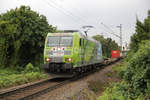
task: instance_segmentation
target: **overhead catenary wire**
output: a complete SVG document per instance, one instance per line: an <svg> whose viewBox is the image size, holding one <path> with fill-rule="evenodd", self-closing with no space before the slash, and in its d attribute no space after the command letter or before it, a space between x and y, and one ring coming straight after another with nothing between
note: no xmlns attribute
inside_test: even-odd
<svg viewBox="0 0 150 100"><path fill-rule="evenodd" d="M96 30L99 30L102 29L106 31L106 30L97 25L93 24L95 25L93 25ZM83 21L84 19L84 23L86 21L85 18L87 18L85 15L78 14L78 15L80 18L84 18ZM75 10L79 12L80 11L76 6ZM52 0L51 0L51 1L55 2ZM55 4L57 4L56 1ZM96 23L98 22L96 21L95 21ZM103 35L102 32L101 34ZM73 6L72 5L72 7L73 7ZM100 28L101 29L99 29L99 28ZM108 32L108 31L107 30L107 32ZM106 34L107 34L107 33L106 32Z"/></svg>
<svg viewBox="0 0 150 100"><path fill-rule="evenodd" d="M112 34L117 37L120 38L120 36L114 33L114 31L107 26L105 24L101 23L103 26L111 31L110 34Z"/></svg>
<svg viewBox="0 0 150 100"><path fill-rule="evenodd" d="M69 11L69 10L66 10L65 8L62 7L63 7L57 4L57 3L51 0L49 3L48 1L45 0L42 0L49 4L52 7L58 10L59 12L61 12L66 15L67 14L67 17L69 15L70 17L75 19L78 20L78 21L76 21L76 24L78 22L78 23L81 23L82 22L83 25L85 25L85 23L88 23L84 19L82 19L82 16L79 15L76 15ZM79 21L80 20L80 21ZM81 24L80 24L81 25ZM97 30L97 29L96 30Z"/></svg>
<svg viewBox="0 0 150 100"><path fill-rule="evenodd" d="M78 14L78 15L73 14L73 13L68 10L67 10L63 7L59 5L57 5L59 4L53 1L52 0L48 2L47 0L41 0L43 1L51 7L56 9L58 11L71 18L72 18L72 19L76 24L81 25L81 24L85 25L85 23L88 23L84 20L86 19L83 19L83 16ZM111 34L112 33L107 30L97 25L93 25L97 31L98 29L99 31L99 28L105 31L106 32ZM97 22L96 20L95 22ZM84 18L85 18L85 17L84 16ZM80 25L80 27L81 27L81 26ZM103 35L103 34L102 33L102 35ZM107 35L108 35L108 34L107 33Z"/></svg>
<svg viewBox="0 0 150 100"><path fill-rule="evenodd" d="M70 18L78 25L80 25L80 23L76 21L78 20L71 15L67 13L61 9L53 5L46 0L41 0L44 2L50 7L54 8L55 9L59 12Z"/></svg>
<svg viewBox="0 0 150 100"><path fill-rule="evenodd" d="M107 32L110 33L110 32L103 28L98 25L94 25L94 28L95 26L96 30L99 30L99 28L105 31L106 35L108 35ZM84 16L80 14L77 15L81 18L85 18L81 20L85 21L83 22L86 22L85 19L86 16ZM52 0L50 1L54 3L57 5L58 5L57 3ZM76 6L75 10L76 8L76 12L78 10L79 13L79 10ZM93 21L96 22L97 24L97 21ZM67 10L67 11L71 12L68 10ZM59 7L60 7L61 6L59 6ZM102 33L102 35L103 35L103 34Z"/></svg>
<svg viewBox="0 0 150 100"><path fill-rule="evenodd" d="M108 36L107 32L111 34L109 31L101 27L100 27L99 23L98 25L94 25L94 27L97 29L95 30L99 30L99 28L105 31L104 35L105 33L107 37L107 34ZM82 18L85 18L83 20L86 18L84 17L88 18L85 16L84 16L80 14L77 15L80 16ZM76 8L76 12L78 10L79 13L79 10L76 6L75 10ZM96 23L97 23L97 21L93 21ZM51 1L55 2L52 0L51 0ZM55 4L57 4L56 1ZM73 6L72 5L72 7L73 7ZM103 36L103 33L102 34Z"/></svg>

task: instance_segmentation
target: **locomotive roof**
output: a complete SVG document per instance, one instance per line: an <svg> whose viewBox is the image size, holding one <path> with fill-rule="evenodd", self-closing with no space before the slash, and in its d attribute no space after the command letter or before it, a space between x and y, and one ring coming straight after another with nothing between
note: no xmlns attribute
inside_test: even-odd
<svg viewBox="0 0 150 100"><path fill-rule="evenodd" d="M48 36L72 36L73 33L69 32L70 33L48 33Z"/></svg>
<svg viewBox="0 0 150 100"><path fill-rule="evenodd" d="M48 33L48 36L53 36L51 35L56 36L71 36L76 33L80 34L81 38L83 38L87 40L92 41L97 43L101 43L96 40L90 37L84 35L84 33L80 32L66 32L60 33L62 32L58 33Z"/></svg>

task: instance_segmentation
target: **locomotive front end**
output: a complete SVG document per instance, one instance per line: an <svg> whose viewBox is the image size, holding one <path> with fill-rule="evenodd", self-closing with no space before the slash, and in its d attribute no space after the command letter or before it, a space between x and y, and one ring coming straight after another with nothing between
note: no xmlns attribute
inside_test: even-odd
<svg viewBox="0 0 150 100"><path fill-rule="evenodd" d="M73 64L73 57L72 59L73 55L72 53L73 39L73 35L68 33L64 34L66 33L49 33L47 36L45 43L44 54L44 63L43 67L46 72L49 73L70 73L72 72Z"/></svg>

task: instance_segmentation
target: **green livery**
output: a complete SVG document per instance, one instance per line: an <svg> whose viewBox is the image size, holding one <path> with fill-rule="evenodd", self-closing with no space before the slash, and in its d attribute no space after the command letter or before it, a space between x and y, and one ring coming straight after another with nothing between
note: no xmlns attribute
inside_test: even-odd
<svg viewBox="0 0 150 100"><path fill-rule="evenodd" d="M43 67L45 71L49 73L68 72L79 71L88 69L88 66L100 63L102 62L102 47L100 43L93 39L89 38L81 33L77 32L71 32L69 33L48 33L48 34L45 41L44 54L44 65Z"/></svg>

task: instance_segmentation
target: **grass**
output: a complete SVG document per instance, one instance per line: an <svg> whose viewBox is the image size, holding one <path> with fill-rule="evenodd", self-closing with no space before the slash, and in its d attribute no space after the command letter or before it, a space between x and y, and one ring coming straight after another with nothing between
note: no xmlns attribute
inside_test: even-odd
<svg viewBox="0 0 150 100"><path fill-rule="evenodd" d="M131 100L127 97L124 97L121 89L123 88L119 85L121 84L113 83L112 83L108 86L110 87L107 87L103 93L98 99L99 100Z"/></svg>
<svg viewBox="0 0 150 100"><path fill-rule="evenodd" d="M103 91L103 92L102 96L101 96L97 98L92 95L90 95L87 97L93 98L95 99L88 99L91 100L124 100L123 98L124 98L120 92L119 90L120 88L115 87L117 86L113 87L114 85L112 84L117 84L116 82L114 83L110 82L109 84L102 82L99 80L95 81L91 81L87 83L89 83L89 87L94 93L98 93L99 91ZM116 65L112 67L112 72L108 72L104 73L108 76L106 77L112 78L116 78L120 79L120 77L119 77L123 70L124 70L124 66L123 68L122 64L116 64ZM117 91L116 93L112 93L115 91ZM128 97L126 100L129 100ZM115 99L112 99L113 98Z"/></svg>
<svg viewBox="0 0 150 100"><path fill-rule="evenodd" d="M112 67L113 72L115 72L117 76L117 78L118 78L122 79L127 65L127 63L123 63L119 64L116 64L116 65Z"/></svg>
<svg viewBox="0 0 150 100"><path fill-rule="evenodd" d="M123 89L125 91L127 86L121 85L124 83L122 82L112 82L114 83L110 83L108 87L106 88L105 89L101 96L99 96L98 100L131 100L127 97L124 97L124 94L122 92ZM107 76L112 78L113 77L117 77L115 78L121 79L121 78L123 75L125 67L126 69L125 64L123 66L122 62L121 64L116 64L116 65L112 67L113 73L106 73Z"/></svg>
<svg viewBox="0 0 150 100"><path fill-rule="evenodd" d="M121 64L116 64L116 65L112 67L112 70L116 72L120 72L120 69L121 71L124 67L123 68Z"/></svg>
<svg viewBox="0 0 150 100"><path fill-rule="evenodd" d="M96 92L101 91L105 89L103 88L107 85L99 80L96 81L88 81L88 85L89 89L93 91L94 93L98 93Z"/></svg>
<svg viewBox="0 0 150 100"><path fill-rule="evenodd" d="M104 74L108 75L107 76L111 78L115 76L116 75L112 72L108 72Z"/></svg>
<svg viewBox="0 0 150 100"><path fill-rule="evenodd" d="M80 94L73 95L69 98L69 100L80 100L81 99L82 100L83 99L83 100L97 100L97 97L96 97L95 93L92 92L89 92L89 90L85 89L80 92ZM63 99L66 100L66 99ZM80 96L79 95L80 95ZM80 97L80 98L79 98ZM68 99L67 100L68 100Z"/></svg>
<svg viewBox="0 0 150 100"><path fill-rule="evenodd" d="M84 92L88 99L89 100L97 100L97 98L95 94L93 93L91 93L85 90Z"/></svg>
<svg viewBox="0 0 150 100"><path fill-rule="evenodd" d="M8 69L0 68L0 89L2 89L10 87L19 85L31 82L37 80L43 79L47 77L46 76L44 73L38 71L32 72L33 71L29 72L24 72L24 70L22 71L18 71L14 69Z"/></svg>

